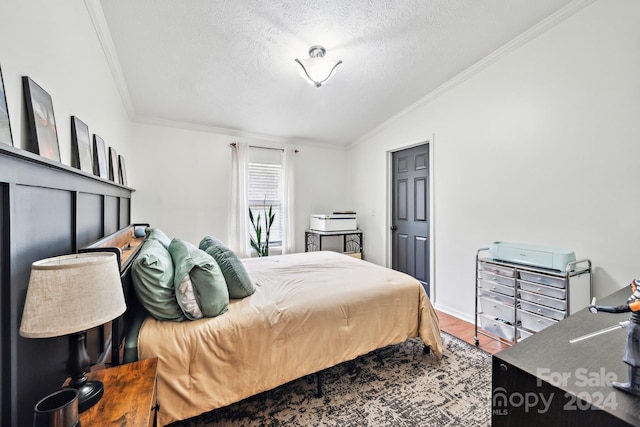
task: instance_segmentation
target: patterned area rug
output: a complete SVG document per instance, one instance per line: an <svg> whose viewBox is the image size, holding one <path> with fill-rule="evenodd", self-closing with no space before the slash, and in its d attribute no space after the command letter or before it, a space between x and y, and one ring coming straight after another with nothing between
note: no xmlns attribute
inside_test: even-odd
<svg viewBox="0 0 640 427"><path fill-rule="evenodd" d="M316 398L316 376L312 375L291 382L270 391L251 397L240 402L178 423L173 423L171 427L258 426L464 426L490 426L491 411L491 356L484 351L443 332L444 356L439 362L433 355L423 353L424 345L420 339L411 339L401 344L386 347L323 371L323 397Z"/></svg>

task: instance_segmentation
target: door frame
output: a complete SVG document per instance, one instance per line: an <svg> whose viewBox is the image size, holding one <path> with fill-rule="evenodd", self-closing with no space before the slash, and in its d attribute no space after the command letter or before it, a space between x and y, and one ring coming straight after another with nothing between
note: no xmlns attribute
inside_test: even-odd
<svg viewBox="0 0 640 427"><path fill-rule="evenodd" d="M435 262L435 208L434 197L435 193L434 176L434 142L435 138L433 135L423 138L391 149L386 152L387 159L386 186L386 208L385 217L386 230L385 237L386 241L385 256L385 262L387 267L391 268L392 262L392 233L391 228L393 217L393 201L392 197L393 193L393 162L392 164L393 153L406 149L421 145L428 144L429 160L429 171L428 175L429 183L429 216L430 220L429 229L430 236L429 247L430 252L429 257L430 269L429 280L430 292L431 294L430 299L432 304L436 304L437 294L437 285L435 279L435 273L436 269Z"/></svg>

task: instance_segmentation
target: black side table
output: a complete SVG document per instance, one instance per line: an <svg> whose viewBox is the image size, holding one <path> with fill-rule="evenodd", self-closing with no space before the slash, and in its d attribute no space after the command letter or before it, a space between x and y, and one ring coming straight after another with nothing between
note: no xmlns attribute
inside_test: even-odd
<svg viewBox="0 0 640 427"><path fill-rule="evenodd" d="M343 241L343 253L350 254L359 254L360 258L363 258L363 232L358 229L354 230L334 231L322 231L309 229L305 231L305 252L318 251L323 250L323 238L329 236L341 236Z"/></svg>

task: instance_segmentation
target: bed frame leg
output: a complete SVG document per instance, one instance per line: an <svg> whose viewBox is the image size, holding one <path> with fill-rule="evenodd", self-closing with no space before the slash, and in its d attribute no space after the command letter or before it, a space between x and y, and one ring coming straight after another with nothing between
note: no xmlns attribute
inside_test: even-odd
<svg viewBox="0 0 640 427"><path fill-rule="evenodd" d="M317 372L316 374L317 384L317 390L316 397L320 398L323 394L322 389L322 379L321 372Z"/></svg>

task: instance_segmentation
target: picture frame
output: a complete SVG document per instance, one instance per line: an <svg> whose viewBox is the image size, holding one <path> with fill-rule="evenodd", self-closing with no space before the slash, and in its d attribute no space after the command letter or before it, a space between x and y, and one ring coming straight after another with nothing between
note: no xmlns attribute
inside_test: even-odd
<svg viewBox="0 0 640 427"><path fill-rule="evenodd" d="M27 119L29 134L29 139L28 150L43 157L59 162L61 161L58 140L56 124L52 100L51 96L41 87L28 76L22 76L23 89L27 114Z"/></svg>
<svg viewBox="0 0 640 427"><path fill-rule="evenodd" d="M108 174L107 161L105 144L103 139L96 134L93 134L93 161L94 175L101 177L101 178L108 179L109 175Z"/></svg>
<svg viewBox="0 0 640 427"><path fill-rule="evenodd" d="M128 185L125 165L125 160L123 156L119 154L118 158L119 174L119 183L125 186L127 186Z"/></svg>
<svg viewBox="0 0 640 427"><path fill-rule="evenodd" d="M71 138L72 142L71 147L71 166L92 174L94 173L93 166L93 158L91 141L88 126L77 117L75 116L71 116Z"/></svg>
<svg viewBox="0 0 640 427"><path fill-rule="evenodd" d="M119 174L118 169L118 156L117 152L114 147L109 147L109 179L112 181L117 182L119 181L118 174Z"/></svg>
<svg viewBox="0 0 640 427"><path fill-rule="evenodd" d="M4 88L4 84L1 67L0 69L0 143L2 143L13 146L12 134L8 110L8 106L6 98L6 93Z"/></svg>

